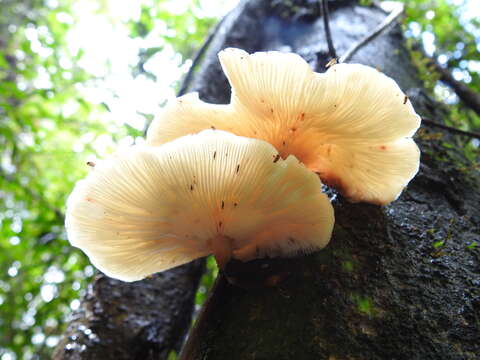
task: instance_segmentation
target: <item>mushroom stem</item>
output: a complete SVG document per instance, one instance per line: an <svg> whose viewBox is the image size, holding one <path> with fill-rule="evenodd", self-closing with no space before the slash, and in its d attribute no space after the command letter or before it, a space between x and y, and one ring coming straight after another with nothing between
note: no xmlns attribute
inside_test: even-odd
<svg viewBox="0 0 480 360"><path fill-rule="evenodd" d="M210 240L211 249L216 261L219 268L223 270L225 266L232 257L232 251L233 239L230 238L221 234L217 234L214 238Z"/></svg>

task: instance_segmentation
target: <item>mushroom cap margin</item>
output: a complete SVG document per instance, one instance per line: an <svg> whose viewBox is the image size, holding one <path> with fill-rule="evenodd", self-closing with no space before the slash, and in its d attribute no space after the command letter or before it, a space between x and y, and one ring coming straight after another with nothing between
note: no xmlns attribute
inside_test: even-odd
<svg viewBox="0 0 480 360"><path fill-rule="evenodd" d="M220 233L234 240L234 257L244 261L263 256L289 256L322 248L330 239L334 220L332 207L326 195L321 192L321 181L292 156L284 160L277 157L278 153L271 145L263 141L236 136L222 131L207 130L195 135L186 136L159 147L135 147L112 156L98 165L74 190L68 201L66 222L69 242L83 250L97 267L108 275L127 281L138 280L155 272L165 270L211 253L208 240Z"/></svg>
<svg viewBox="0 0 480 360"><path fill-rule="evenodd" d="M415 112L409 100L393 80L375 69L359 64L340 64L330 67L326 73L321 74L313 72L307 63L298 55L271 51L249 54L242 50L229 48L219 52L221 64L232 86L232 99L230 105L217 105L207 104L200 100L197 94L189 94L177 100L152 124L147 141L150 145L158 145L183 135L211 127L230 131L238 135L262 139L274 145L284 158L292 153L309 168L318 173L323 181L332 186L352 201L364 201L379 204L387 204L396 198L419 169L419 150L411 138L420 125L420 118Z"/></svg>

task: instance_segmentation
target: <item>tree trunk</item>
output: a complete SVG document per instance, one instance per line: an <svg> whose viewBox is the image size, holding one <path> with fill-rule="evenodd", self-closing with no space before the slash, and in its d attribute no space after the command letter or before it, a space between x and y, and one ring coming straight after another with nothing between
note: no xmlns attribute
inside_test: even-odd
<svg viewBox="0 0 480 360"><path fill-rule="evenodd" d="M277 287L246 290L229 285L220 277L203 313L201 323L184 353L184 359L316 359L476 359L479 353L480 299L480 248L473 245L480 232L478 172L466 162L460 149L453 149L447 144L459 140L448 134L422 130L417 138L422 150L422 164L420 172L396 202L384 208L363 204L351 204L337 196L334 202L336 223L331 244L322 251L303 258L279 261L276 265L291 275ZM95 280L54 355L54 359L165 359L170 350L179 348L190 320L194 293L204 265L195 262L135 283L124 283L101 276ZM242 2L218 27L191 82L186 84L189 91L199 91L201 98L212 103L228 103L230 98L230 89L217 60L217 51L229 46L242 48L250 52L264 50L292 51L301 55L318 71L323 71L328 58L323 25L317 0L294 0L286 1L249 0ZM411 99L420 115L442 121L447 112L426 94L404 47L400 28L395 26L360 49L350 61L374 66L396 80ZM387 16L380 9L355 6L356 1L341 0L332 2L330 8L332 33L338 56L343 53L377 26Z"/></svg>
<svg viewBox="0 0 480 360"><path fill-rule="evenodd" d="M98 275L90 286L79 310L75 312L61 341L54 352L53 359L58 360L151 360L166 359L171 350L179 351L186 332L190 325L196 290L204 268L204 260L199 260L156 275L138 282L128 283L113 279L103 275Z"/></svg>
<svg viewBox="0 0 480 360"><path fill-rule="evenodd" d="M480 250L475 241L479 241L480 219L478 208L480 202L478 169L466 161L461 148L451 148L459 139L447 133L422 129L416 137L422 151L422 164L419 173L397 201L386 207L349 203L337 195L334 201L336 224L331 242L326 249L303 258L280 261L290 275L280 286L251 290L244 290L219 279L188 345L184 350L182 359L195 360L302 359L459 359L478 359L480 352ZM220 69L216 53L227 46L240 47L248 51L271 50L293 51L301 55L318 71L323 71L328 58L322 22L316 1L280 1L252 0L243 2L222 23L205 54L196 76L188 90L197 90L205 101L229 102L230 89ZM441 121L448 115L445 109L427 96L404 46L400 27L396 25L359 50L350 62L374 66L396 80L410 98L421 115ZM333 39L339 56L375 28L387 15L379 9L374 7L360 7L353 1L334 1L330 10Z"/></svg>

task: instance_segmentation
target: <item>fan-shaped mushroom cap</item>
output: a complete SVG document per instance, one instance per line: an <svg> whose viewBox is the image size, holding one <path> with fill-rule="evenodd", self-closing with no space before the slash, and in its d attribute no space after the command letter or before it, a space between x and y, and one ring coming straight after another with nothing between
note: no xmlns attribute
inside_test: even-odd
<svg viewBox="0 0 480 360"><path fill-rule="evenodd" d="M323 181L335 187L350 200L385 204L395 199L416 173L419 166L419 149L411 138L420 125L420 118L415 112L409 100L393 80L376 70L367 66L355 64L338 64L330 67L326 73L315 73L301 57L295 54L274 52L261 52L250 55L239 49L227 49L219 53L221 63L232 87L231 105L213 105L202 102L195 93L186 95L169 104L164 112L153 122L148 133L147 144L158 145L189 133L212 127L230 131L238 135L262 139L274 145L283 158L293 154L310 169L318 173Z"/></svg>
<svg viewBox="0 0 480 360"><path fill-rule="evenodd" d="M72 244L82 249L90 258L93 264L108 275L127 281L132 281L212 253L224 263L232 256L243 261L266 256L291 256L300 252L307 252L324 247L330 239L334 221L333 210L327 196L320 191L321 183L317 176L306 168L293 155L282 161L273 146L261 140L244 138L222 131L207 130L195 135L185 136L159 147L135 147L117 154L98 164L85 180L79 182L68 200L66 222L68 237Z"/></svg>

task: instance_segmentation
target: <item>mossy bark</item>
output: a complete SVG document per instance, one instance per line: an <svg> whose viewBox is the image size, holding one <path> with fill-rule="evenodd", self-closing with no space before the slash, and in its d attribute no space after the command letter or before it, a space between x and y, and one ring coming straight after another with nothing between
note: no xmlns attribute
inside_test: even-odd
<svg viewBox="0 0 480 360"><path fill-rule="evenodd" d="M349 203L334 193L336 223L332 240L326 249L301 259L285 260L283 267L290 274L280 286L246 290L219 280L191 344L184 352L184 359L194 360L303 359L452 359L478 359L480 352L480 246L475 246L475 241L480 242L480 201L478 169L465 159L460 148L463 140L448 134L423 128L416 136L422 151L422 164L419 173L397 201L386 207ZM190 89L199 91L202 99L213 102L229 102L230 90L220 70L216 55L223 47L234 46L250 51L267 50L287 50L301 54L317 71L321 71L328 60L322 22L316 1L276 1L244 1L225 20L207 51ZM350 62L371 65L395 79L409 96L420 114L441 121L448 116L447 111L426 94L410 61L399 26L395 25L356 53ZM339 55L377 26L387 15L375 7L360 7L353 1L338 1L330 11L333 39Z"/></svg>
<svg viewBox="0 0 480 360"><path fill-rule="evenodd" d="M65 333L55 350L53 359L58 360L143 360L166 359L171 351L179 351L186 332L190 325L196 290L204 267L204 262L200 260L190 263L137 282L127 283L99 274L89 287L78 311L74 313Z"/></svg>

